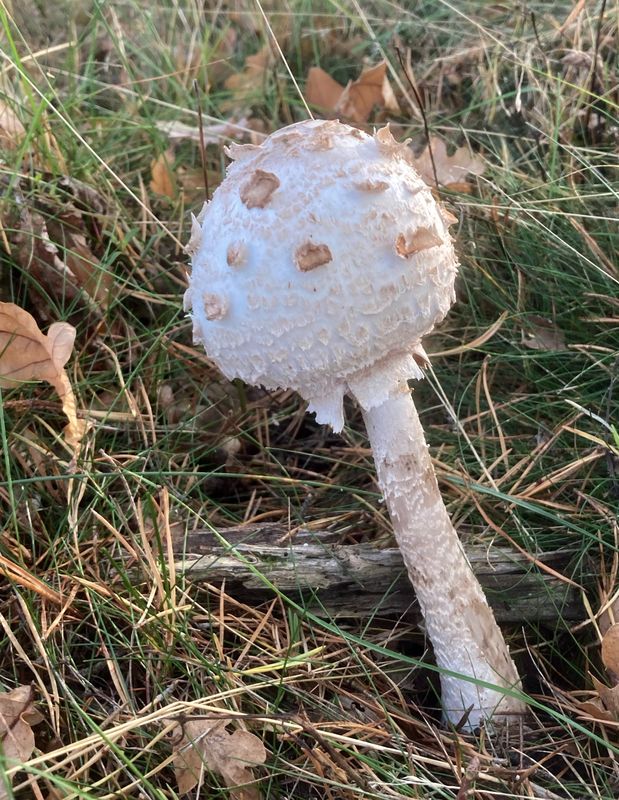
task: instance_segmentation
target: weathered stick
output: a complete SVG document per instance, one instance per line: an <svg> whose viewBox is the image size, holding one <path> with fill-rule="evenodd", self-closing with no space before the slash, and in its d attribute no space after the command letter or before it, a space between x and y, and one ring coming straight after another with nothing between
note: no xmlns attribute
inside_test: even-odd
<svg viewBox="0 0 619 800"><path fill-rule="evenodd" d="M243 602L256 603L273 596L264 579L284 593L296 597L303 595L305 606L317 614L363 617L391 614L420 616L398 547L381 548L371 543L338 544L339 535L326 531L298 531L288 539L285 526L278 524L254 524L222 529L219 538L209 530L199 530L174 538L177 572L181 572L194 583L218 584L225 580L227 592ZM498 620L504 622L547 621L582 618L582 610L577 590L567 582L541 571L525 556L511 550L465 545L466 553ZM564 550L537 554L538 560L559 573L567 566L572 554Z"/></svg>

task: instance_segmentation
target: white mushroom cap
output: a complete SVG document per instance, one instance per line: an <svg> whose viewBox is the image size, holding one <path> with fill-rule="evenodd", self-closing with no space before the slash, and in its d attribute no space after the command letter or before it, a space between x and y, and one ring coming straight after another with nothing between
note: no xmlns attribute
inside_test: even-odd
<svg viewBox="0 0 619 800"><path fill-rule="evenodd" d="M412 165L409 147L397 143L386 127L372 136L337 121L308 120L284 128L269 136L260 146L231 146L229 155L234 159L225 178L195 222L188 249L192 256L192 273L185 306L193 311L194 335L226 376L269 388L292 388L308 400L319 421L341 430L343 424L342 395L350 388L365 409L382 402L395 374L400 379L422 376L411 354L422 353L420 341L447 312L453 301L457 263L443 211ZM387 369L392 377L386 382L381 379Z"/></svg>

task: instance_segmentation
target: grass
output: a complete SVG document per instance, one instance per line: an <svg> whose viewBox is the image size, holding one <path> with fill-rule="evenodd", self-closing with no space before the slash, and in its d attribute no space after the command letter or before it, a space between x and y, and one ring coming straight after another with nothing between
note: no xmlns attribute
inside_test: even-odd
<svg viewBox="0 0 619 800"><path fill-rule="evenodd" d="M341 437L316 425L297 396L229 384L191 342L190 324L181 311L190 212L199 210L204 194L200 148L192 141L171 145L156 123L177 120L195 126L198 95L205 113L218 120L242 115L267 132L305 115L282 59L274 57L262 74L233 89L224 86L269 39L258 4L145 3L131 0L38 7L2 4L2 92L24 126L24 136L3 151L0 299L29 309L43 327L63 319L78 329L68 373L91 426L77 463L60 436L63 414L49 386L33 384L1 393L0 556L21 570L0 584L0 690L30 683L44 721L35 727L36 750L14 780L16 797L173 797L177 791L172 761L173 725L202 714L223 716L265 741L267 762L253 770L262 798L510 797L611 798L617 796L617 719L600 725L577 705L596 696L590 675L608 683L598 648L617 589L618 418L617 101L617 3L589 3L577 14L571 2L490 5L478 2L265 2L264 12L301 87L310 65L320 65L343 83L385 53L406 87L393 45L409 50L431 133L481 153L487 166L470 191L446 197L458 214L457 246L462 262L456 307L428 343L429 352L456 351L433 359L433 372L415 390L448 507L467 541L521 548L532 557L560 548L570 555L563 577L578 583L582 618L507 627L532 712L516 740L507 742L441 729L436 718L436 677L422 632L411 617L333 618L275 586L256 603L245 602L226 585L196 585L179 570L173 550L189 531L250 523L333 531L344 541L388 541L389 531L359 414L351 404ZM89 291L56 281L18 249L24 207L54 226L62 257L89 273ZM395 134L424 143L419 111L401 99L402 115L391 117ZM169 153L171 196L152 191L152 162ZM211 191L226 168L221 142L205 149ZM205 771L203 796L230 796L219 774ZM77 208L86 246L81 260L66 215ZM477 346L467 346L499 321L495 334Z"/></svg>

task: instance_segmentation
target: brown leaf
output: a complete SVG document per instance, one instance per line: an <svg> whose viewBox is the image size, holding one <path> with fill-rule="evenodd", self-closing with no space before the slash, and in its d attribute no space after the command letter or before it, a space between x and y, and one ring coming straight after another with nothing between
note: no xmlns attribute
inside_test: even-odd
<svg viewBox="0 0 619 800"><path fill-rule="evenodd" d="M23 125L20 120L11 107L0 99L0 148L13 149L19 145L25 136L25 130Z"/></svg>
<svg viewBox="0 0 619 800"><path fill-rule="evenodd" d="M250 784L254 779L251 767L265 762L267 755L266 750L261 740L253 734L246 731L237 729L231 735L226 729L229 723L225 720L198 718L190 721L175 729L176 736L183 736L175 747L174 766L179 794L186 794L201 783L204 768L220 774L226 786L233 788L229 796L235 800L259 800L260 796L257 786L253 785L241 786L241 784Z"/></svg>
<svg viewBox="0 0 619 800"><path fill-rule="evenodd" d="M319 67L311 67L308 72L305 88L304 96L308 104L327 111L334 111L342 94L344 91L344 87L336 81L325 71Z"/></svg>
<svg viewBox="0 0 619 800"><path fill-rule="evenodd" d="M374 108L398 113L400 109L388 79L386 62L382 62L375 66L365 69L358 79L343 87L323 70L313 66L309 71L305 91L305 97L308 103L322 109L342 116L354 122L360 123L368 120Z"/></svg>
<svg viewBox="0 0 619 800"><path fill-rule="evenodd" d="M81 213L77 217L64 214L49 220L47 226L50 235L55 242L63 245L60 251L66 266L78 285L94 300L102 306L107 307L113 278L112 273L102 267L100 261L93 253L81 228Z"/></svg>
<svg viewBox="0 0 619 800"><path fill-rule="evenodd" d="M364 70L357 80L347 85L337 103L335 111L355 122L363 122L367 121L375 107L388 110L396 113L400 110L386 75L387 65L384 61L375 66Z"/></svg>
<svg viewBox="0 0 619 800"><path fill-rule="evenodd" d="M470 186L465 182L468 175L480 175L484 172L485 164L479 157L473 154L465 147L460 147L449 157L445 143L437 137L432 137L429 144L419 157L415 158L413 162L415 167L426 184L434 188L436 182L432 162L433 158L439 184L455 191L470 191Z"/></svg>
<svg viewBox="0 0 619 800"><path fill-rule="evenodd" d="M251 94L262 87L267 69L273 62L273 55L271 49L268 44L262 47L257 53L247 56L243 71L227 78L223 86L237 94L247 95Z"/></svg>
<svg viewBox="0 0 619 800"><path fill-rule="evenodd" d="M34 735L31 727L41 722L43 718L38 711L34 708L32 690L30 686L19 686L9 692L0 693L0 751L8 766L20 764L28 760L33 752L35 744ZM4 780L0 777L0 798L10 796L5 790L5 782L11 780L4 776Z"/></svg>
<svg viewBox="0 0 619 800"><path fill-rule="evenodd" d="M613 678L619 679L619 623L614 623L607 631L603 638L601 648L601 655L604 665Z"/></svg>
<svg viewBox="0 0 619 800"><path fill-rule="evenodd" d="M64 431L65 439L76 450L87 429L86 422L77 419L77 414L75 397L64 368L72 352L75 336L75 329L67 323L62 322L51 325L46 336L40 331L33 317L26 311L11 303L0 303L0 388L12 388L24 381L43 380L51 384L56 390L62 403L63 410L69 421Z"/></svg>
<svg viewBox="0 0 619 800"><path fill-rule="evenodd" d="M174 155L173 151L170 147L151 162L151 175L150 188L154 193L168 197L172 199L176 196L176 183L174 174L171 166L174 161Z"/></svg>
<svg viewBox="0 0 619 800"><path fill-rule="evenodd" d="M565 333L550 321L536 315L532 315L529 320L525 338L524 330L522 344L529 349L544 351L560 351L565 350L566 346L565 341Z"/></svg>
<svg viewBox="0 0 619 800"><path fill-rule="evenodd" d="M614 719L619 721L619 685L612 687L608 687L592 676L593 685L607 711L611 713Z"/></svg>
<svg viewBox="0 0 619 800"><path fill-rule="evenodd" d="M107 306L113 281L113 273L103 268L88 242L93 239L87 223L97 232L107 211L107 204L102 196L86 184L68 177L50 180L36 180L24 175L18 179L13 189L13 205L5 207L2 219L11 248L11 254L21 268L33 278L32 284L55 297L72 301L84 293L95 302L93 310Z"/></svg>
<svg viewBox="0 0 619 800"><path fill-rule="evenodd" d="M586 715L601 721L613 721L613 714L606 710L598 699L592 699L594 700L580 702L576 704L579 710Z"/></svg>

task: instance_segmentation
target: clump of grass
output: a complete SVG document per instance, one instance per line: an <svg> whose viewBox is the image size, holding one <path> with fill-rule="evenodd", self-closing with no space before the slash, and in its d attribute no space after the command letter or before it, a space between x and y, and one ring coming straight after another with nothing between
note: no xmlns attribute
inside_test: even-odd
<svg viewBox="0 0 619 800"><path fill-rule="evenodd" d="M305 116L286 67L276 58L241 90L224 85L270 40L258 7L246 2L230 10L179 3L166 7L135 1L66 7L63 26L39 13L26 21L16 6L1 10L4 101L19 115L26 136L2 155L2 219L17 219L15 186L27 185L26 206L51 223L59 212L49 195L57 177L69 176L97 189L105 208L82 207L92 270L112 285L104 303L40 280L14 247L20 224L3 225L0 299L26 307L44 324L63 318L78 328L71 374L82 408L93 424L76 465L58 437L60 408L44 387L28 386L0 394L3 460L0 469L0 556L24 571L0 587L0 688L32 682L45 722L36 729L36 752L15 781L17 794L98 797L135 793L162 798L175 794L169 723L208 713L230 717L264 739L270 758L256 773L264 797L520 797L616 797L617 723L598 724L578 707L591 690L590 672L602 676L598 655L602 607L615 591L617 472L617 308L616 17L606 5L530 4L528 16L515 8L472 2L417 4L414 11L388 2L263 4L265 13L300 86L310 65L319 63L341 82L358 74L362 59L387 55L399 70L394 45L410 53L411 71L432 133L481 152L488 166L470 193L450 196L461 220L456 236L463 263L458 303L428 349L458 351L436 359L429 380L415 387L449 507L466 539L522 548L534 565L539 553L564 548L572 559L562 578L582 587L582 624L562 620L509 631L533 712L516 742L469 737L438 726L436 682L422 632L408 621L377 616L363 622L322 616L281 591L255 607L220 586L196 586L178 570L178 543L189 530L266 523L338 532L343 542L389 538L358 416L351 406L342 437L319 428L289 392L266 393L227 383L191 343L190 325L181 312L189 211L198 210L203 194L200 146L187 141L173 151L157 123L170 120L196 125L196 85L205 112L218 120L244 116L264 132ZM404 104L393 130L423 142L419 109ZM152 163L168 151L171 183L168 196L151 190ZM209 144L204 155L212 191L226 164L221 144ZM226 791L209 772L204 779L214 797ZM477 347L470 344L498 321L496 333Z"/></svg>

